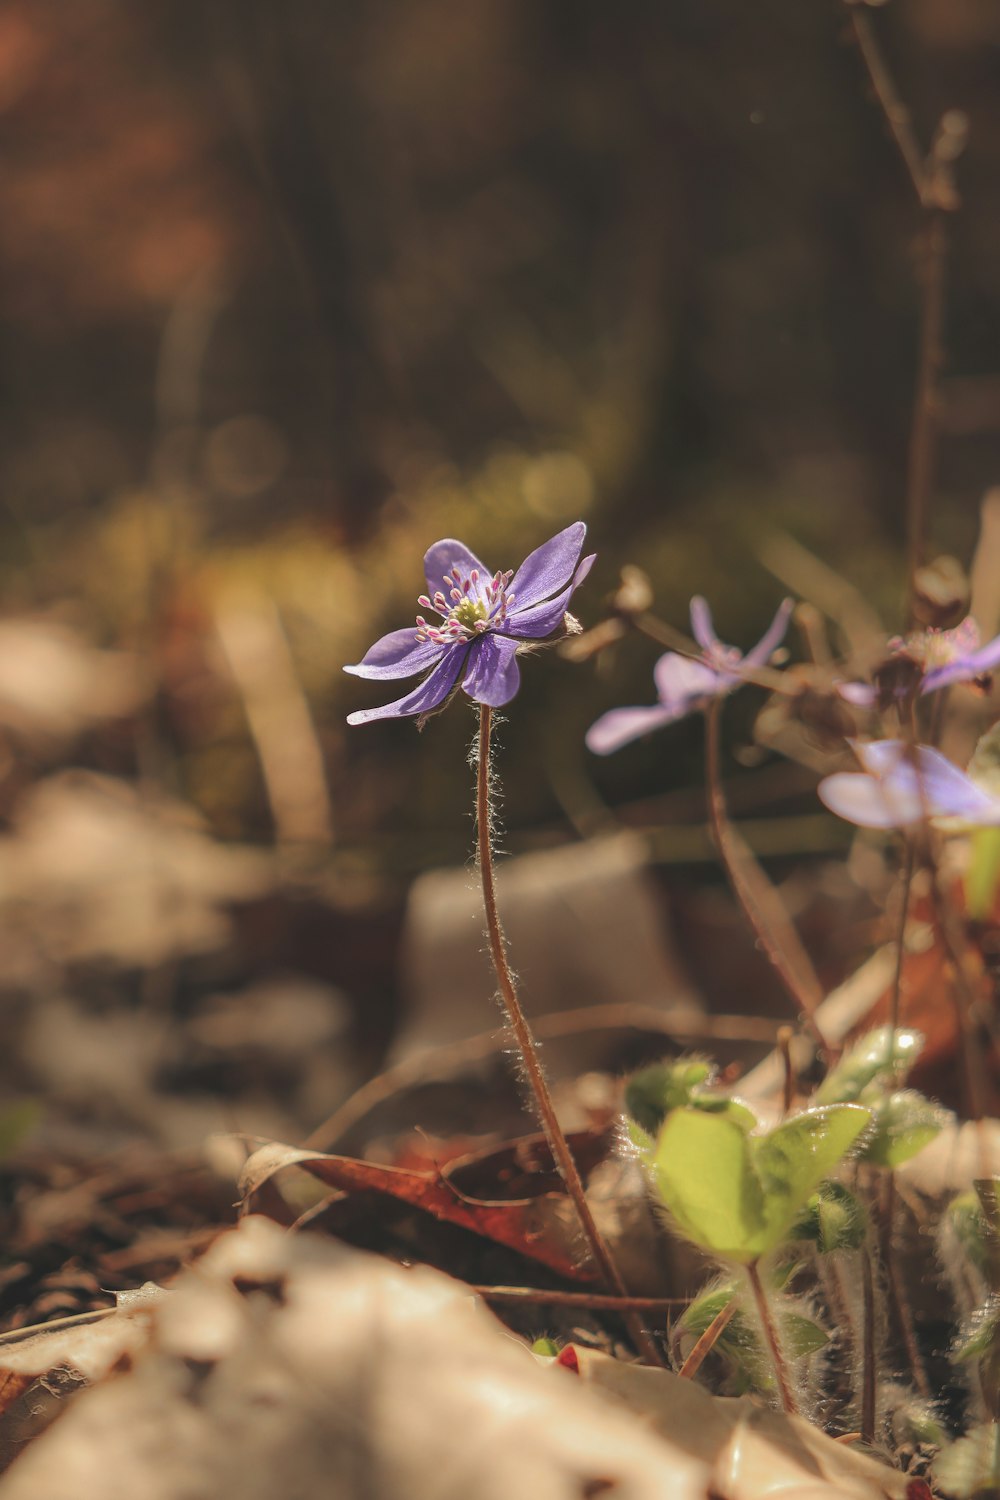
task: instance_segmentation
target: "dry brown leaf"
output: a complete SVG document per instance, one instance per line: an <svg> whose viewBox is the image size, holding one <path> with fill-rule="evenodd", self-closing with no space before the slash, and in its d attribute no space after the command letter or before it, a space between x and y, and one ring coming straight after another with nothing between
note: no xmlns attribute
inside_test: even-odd
<svg viewBox="0 0 1000 1500"><path fill-rule="evenodd" d="M763 1408L746 1397L737 1399L714 1397L699 1386L668 1371L626 1364L591 1350L575 1348L580 1375L651 1422L656 1432L687 1454L701 1476L699 1494L717 1496L721 1500L764 1500L777 1493L785 1500L887 1500L906 1500L908 1477L838 1443L803 1419Z"/></svg>
<svg viewBox="0 0 1000 1500"><path fill-rule="evenodd" d="M374 1191L419 1208L438 1219L458 1225L515 1250L567 1276L586 1281L592 1279L594 1272L581 1261L579 1230L566 1196L547 1192L531 1198L489 1199L468 1196L455 1183L471 1159L458 1158L436 1171L415 1171L348 1158L303 1150L272 1142L255 1151L243 1168L238 1191L247 1202L285 1168L298 1167L340 1192Z"/></svg>
<svg viewBox="0 0 1000 1500"><path fill-rule="evenodd" d="M904 1500L906 1477L849 1452L807 1425L740 1401L724 1401L663 1372L616 1364L578 1349L584 1379L537 1361L458 1283L423 1266L408 1270L315 1236L290 1236L266 1220L250 1217L216 1244L152 1310L152 1332L130 1370L72 1397L61 1419L31 1444L0 1481L0 1500L137 1500L418 1500L577 1500L606 1493L627 1500L763 1500L777 1492L785 1500Z"/></svg>

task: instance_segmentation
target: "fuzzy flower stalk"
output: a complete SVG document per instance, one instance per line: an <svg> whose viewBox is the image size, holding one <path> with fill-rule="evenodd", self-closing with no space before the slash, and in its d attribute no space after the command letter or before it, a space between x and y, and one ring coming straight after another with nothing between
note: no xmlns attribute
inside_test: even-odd
<svg viewBox="0 0 1000 1500"><path fill-rule="evenodd" d="M477 848L490 952L502 1000L553 1155L581 1223L593 1259L608 1288L624 1299L629 1293L587 1201L583 1183L555 1111L537 1047L518 996L497 906L491 835L491 735L493 710L511 701L520 686L518 655L571 626L566 610L573 593L590 571L594 556L581 557L587 527L577 521L532 552L517 570L490 572L463 543L450 538L435 543L424 556L427 592L419 597L415 625L389 633L374 644L360 663L344 670L375 681L401 679L428 672L416 689L391 703L349 714L348 723L359 724L383 718L423 717L445 706L459 687L479 706L479 733L475 744ZM633 1311L624 1317L639 1350L653 1363L663 1363L657 1347Z"/></svg>

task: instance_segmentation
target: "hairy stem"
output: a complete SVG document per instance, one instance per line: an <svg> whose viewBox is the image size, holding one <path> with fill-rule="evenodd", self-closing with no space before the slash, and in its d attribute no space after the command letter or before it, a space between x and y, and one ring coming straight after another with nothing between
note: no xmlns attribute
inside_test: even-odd
<svg viewBox="0 0 1000 1500"><path fill-rule="evenodd" d="M706 711L706 772L709 818L714 842L736 897L755 936L788 992L805 1025L820 1048L829 1052L829 1046L815 1018L815 1013L823 997L821 988L810 961L782 907L780 898L729 821L721 782L719 745L720 737L721 699L715 698Z"/></svg>
<svg viewBox="0 0 1000 1500"><path fill-rule="evenodd" d="M782 1405L787 1414L795 1416L798 1412L778 1334L756 1262L752 1262L745 1267L754 1298L759 1318L772 1363Z"/></svg>
<svg viewBox="0 0 1000 1500"><path fill-rule="evenodd" d="M541 1063L538 1048L519 1000L510 966L496 900L491 831L490 768L491 708L480 704L477 768L477 847L490 951L501 997L552 1154L578 1216L592 1256L609 1291L625 1299L629 1294L608 1246L594 1218L586 1198L584 1186L556 1112ZM664 1363L654 1342L633 1311L626 1318L631 1335L646 1358L655 1363Z"/></svg>
<svg viewBox="0 0 1000 1500"><path fill-rule="evenodd" d="M876 1419L877 1341L875 1323L874 1279L871 1250L867 1244L861 1247L863 1329L862 1346L862 1392L861 1425L862 1441L870 1446L874 1442Z"/></svg>
<svg viewBox="0 0 1000 1500"><path fill-rule="evenodd" d="M919 1394L925 1399L932 1399L932 1391L920 1352L912 1311L902 1282L898 1275L894 1249L894 1235L896 1212L895 1174L890 1168L883 1176L880 1216L882 1259L885 1269L892 1309L896 1317L906 1352L910 1372Z"/></svg>

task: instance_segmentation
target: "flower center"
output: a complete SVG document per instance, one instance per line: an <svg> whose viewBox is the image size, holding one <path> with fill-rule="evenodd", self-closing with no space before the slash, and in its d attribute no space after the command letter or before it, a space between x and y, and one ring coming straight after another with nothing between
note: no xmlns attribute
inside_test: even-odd
<svg viewBox="0 0 1000 1500"><path fill-rule="evenodd" d="M921 666L925 672L950 664L958 658L978 649L981 643L979 631L974 619L970 615L953 630L941 630L933 628L913 634L905 638L895 637L888 643L893 654L906 653L912 656Z"/></svg>
<svg viewBox="0 0 1000 1500"><path fill-rule="evenodd" d="M432 610L441 617L441 624L429 623L424 615L416 615L416 641L448 645L470 640L502 624L515 600L515 596L507 591L513 572L498 571L490 578L483 578L478 569L473 569L466 578L457 563L445 577L446 592L438 589L432 598L422 594L417 601L423 610Z"/></svg>

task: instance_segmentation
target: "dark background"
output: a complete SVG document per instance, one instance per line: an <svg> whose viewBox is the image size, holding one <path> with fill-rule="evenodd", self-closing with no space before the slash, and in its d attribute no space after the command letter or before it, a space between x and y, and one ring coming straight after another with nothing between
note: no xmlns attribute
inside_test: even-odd
<svg viewBox="0 0 1000 1500"><path fill-rule="evenodd" d="M905 470L918 330L918 208L835 0L632 0L626 5L528 0L293 0L73 0L73 5L9 0L0 18L0 279L4 351L0 435L0 586L10 626L44 623L80 646L130 654L140 686L118 712L85 700L58 735L39 726L0 671L4 739L0 810L16 843L40 784L74 766L140 797L169 797L218 844L276 847L310 889L276 895L244 925L239 960L218 967L226 986L293 967L376 999L370 1055L383 1044L404 891L422 867L463 863L473 842L466 749L475 721L464 703L417 735L411 722L347 730L345 713L379 701L378 690L340 673L379 634L412 618L426 546L457 534L494 567L512 567L543 538L582 515L600 559L576 606L594 624L624 562L649 571L662 617L683 628L691 592L709 595L723 636L749 646L790 585L769 572L762 553L788 535L845 575L894 630L901 624ZM998 479L1000 301L1000 14L992 0L895 0L869 14L926 146L944 109L967 111L971 143L957 170L964 205L952 225L942 443L930 523L932 548L971 558L982 495ZM548 654L530 663L500 739L510 849L562 842L599 808L639 802L638 822L701 822L700 726L693 722L599 764L582 747L586 725L613 703L650 701L655 646L636 637L584 666ZM73 981L80 992L117 995L136 962L97 941ZM744 754L759 699L747 692L730 711L730 748ZM31 666L13 634L5 663L58 697L57 673ZM184 943L166 981L154 956L137 978L183 997ZM768 786L753 792L733 788L737 810L759 812ZM838 851L844 836L830 819L818 846ZM818 813L807 786L798 810ZM696 848L696 879L712 867Z"/></svg>

